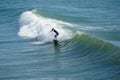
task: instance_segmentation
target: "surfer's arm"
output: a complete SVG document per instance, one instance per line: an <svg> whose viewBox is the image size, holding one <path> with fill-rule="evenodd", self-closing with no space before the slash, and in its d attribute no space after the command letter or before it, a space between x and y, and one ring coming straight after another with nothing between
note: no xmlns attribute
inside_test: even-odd
<svg viewBox="0 0 120 80"><path fill-rule="evenodd" d="M54 30L52 29L50 32L52 32Z"/></svg>

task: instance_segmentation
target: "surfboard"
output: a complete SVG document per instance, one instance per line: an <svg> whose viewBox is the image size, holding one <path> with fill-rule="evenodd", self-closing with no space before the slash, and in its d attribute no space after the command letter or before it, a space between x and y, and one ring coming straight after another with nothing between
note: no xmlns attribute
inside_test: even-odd
<svg viewBox="0 0 120 80"><path fill-rule="evenodd" d="M55 40L53 40L54 44L54 45L58 45L59 44L58 40L53 39Z"/></svg>

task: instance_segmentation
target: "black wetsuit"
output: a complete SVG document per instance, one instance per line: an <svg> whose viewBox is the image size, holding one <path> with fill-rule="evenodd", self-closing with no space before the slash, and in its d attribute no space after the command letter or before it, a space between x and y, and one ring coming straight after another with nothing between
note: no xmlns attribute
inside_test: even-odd
<svg viewBox="0 0 120 80"><path fill-rule="evenodd" d="M53 31L57 34L55 35L59 35L59 34L55 29Z"/></svg>
<svg viewBox="0 0 120 80"><path fill-rule="evenodd" d="M54 29L52 30L56 33L55 38L60 34Z"/></svg>

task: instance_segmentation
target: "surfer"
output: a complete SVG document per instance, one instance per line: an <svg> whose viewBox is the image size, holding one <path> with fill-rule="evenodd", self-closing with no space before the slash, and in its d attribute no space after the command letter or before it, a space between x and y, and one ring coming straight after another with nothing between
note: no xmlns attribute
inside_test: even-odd
<svg viewBox="0 0 120 80"><path fill-rule="evenodd" d="M55 38L56 40L58 35L59 35L58 31L56 31L53 27L51 31L52 32L53 30L56 34L55 33Z"/></svg>

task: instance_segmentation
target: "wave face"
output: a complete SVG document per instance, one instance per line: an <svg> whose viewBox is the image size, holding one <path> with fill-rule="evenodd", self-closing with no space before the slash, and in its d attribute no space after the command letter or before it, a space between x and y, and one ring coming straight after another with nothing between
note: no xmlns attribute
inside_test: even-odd
<svg viewBox="0 0 120 80"><path fill-rule="evenodd" d="M107 80L115 80L119 78L119 75L120 71L118 71L120 66L120 48L113 45L109 43L94 37L89 36L84 34L78 35L80 34L76 34L73 38L69 40L64 43L63 42L62 50L64 51L62 55L63 58L62 58L65 65L64 65L66 69L69 68L68 72L71 71L75 72L76 77L78 77L78 80L82 78L84 80L102 80L100 79ZM79 67L79 71L78 69ZM78 75L79 73L79 77ZM76 79L75 77L74 79ZM65 56L67 57L64 57Z"/></svg>
<svg viewBox="0 0 120 80"><path fill-rule="evenodd" d="M51 19L51 18L44 17L34 12L37 12L34 10L32 11L26 11L21 14L20 19L20 31L18 33L19 36L26 38L35 38L40 41L49 42L51 42L54 38L54 34L55 36L54 32L50 32L52 28L54 28L59 31L60 36L59 34L58 39L58 40L62 41L70 39L72 36L72 32L70 30L63 28L66 27L72 27L73 25L69 23L60 21L60 20Z"/></svg>
<svg viewBox="0 0 120 80"><path fill-rule="evenodd" d="M77 49L80 50L80 49L84 51L85 50L86 51L87 49L88 53L90 49L91 51L90 50L91 54L93 50L93 54L95 50L96 53L98 49L98 51L104 51L102 52L107 51L111 53L111 54L119 53L119 49L120 51L119 47L117 47L114 45L106 41L104 41L98 38L94 37L84 34L76 34L73 38L68 41L68 44L74 46L74 49L75 47L77 51ZM112 52L114 51L117 50L115 53Z"/></svg>

